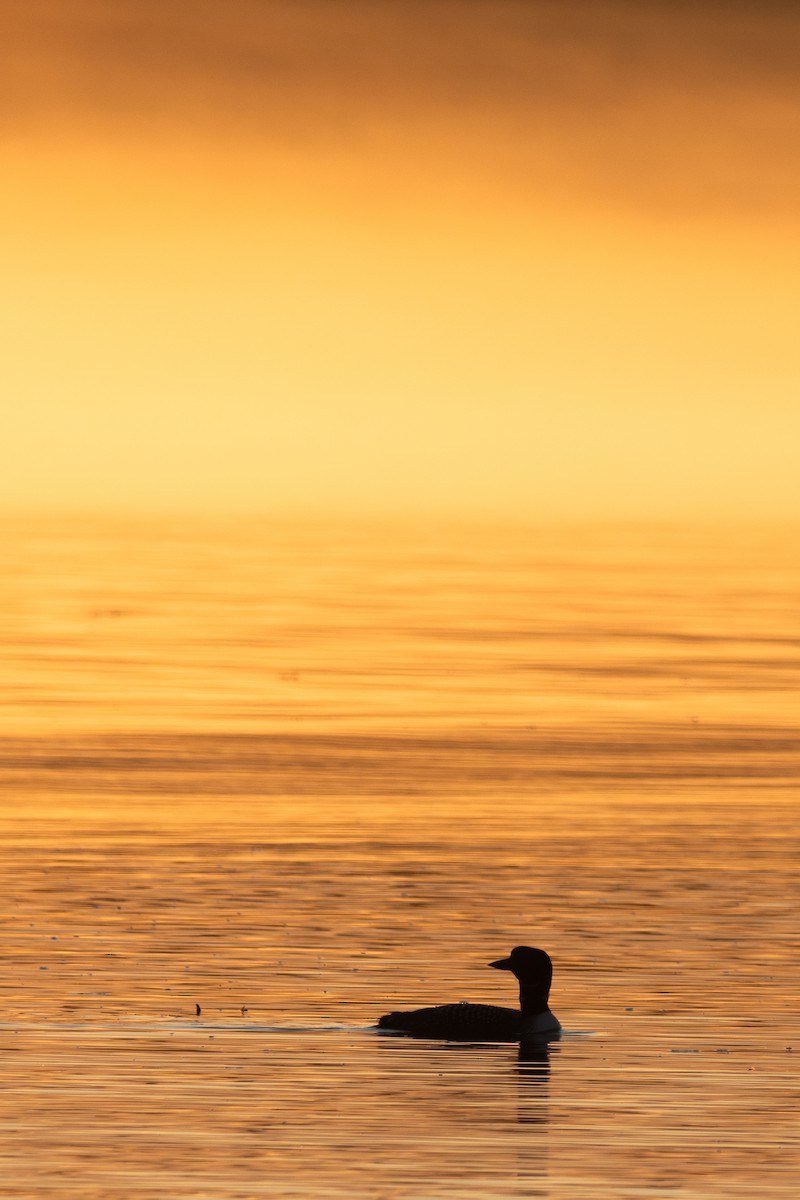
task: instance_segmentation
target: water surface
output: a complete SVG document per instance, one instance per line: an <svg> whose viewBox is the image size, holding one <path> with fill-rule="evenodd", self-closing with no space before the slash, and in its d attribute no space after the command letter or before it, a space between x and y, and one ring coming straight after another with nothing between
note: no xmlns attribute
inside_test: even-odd
<svg viewBox="0 0 800 1200"><path fill-rule="evenodd" d="M792 529L512 528L14 520L2 528L2 868L7 901L2 911L0 1196L85 1198L412 1197L794 1197L798 1174L798 706L800 543ZM568 1033L548 1050L520 1061L516 1046L433 1043L379 1035L370 1026L384 1010L463 999L513 1003L512 980L484 966L519 942L545 946L556 962L552 1004Z"/></svg>

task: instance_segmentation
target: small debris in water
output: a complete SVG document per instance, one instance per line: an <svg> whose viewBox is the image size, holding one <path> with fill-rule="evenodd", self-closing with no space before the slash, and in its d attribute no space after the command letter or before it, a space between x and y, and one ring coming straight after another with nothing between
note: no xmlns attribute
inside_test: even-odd
<svg viewBox="0 0 800 1200"><path fill-rule="evenodd" d="M202 1015L201 1014L201 1007L200 1005L196 1003L196 1016Z"/></svg>

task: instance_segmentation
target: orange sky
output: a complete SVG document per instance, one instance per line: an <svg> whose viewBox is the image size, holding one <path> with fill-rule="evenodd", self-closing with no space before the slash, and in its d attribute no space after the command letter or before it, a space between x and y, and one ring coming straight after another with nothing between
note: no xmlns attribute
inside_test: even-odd
<svg viewBox="0 0 800 1200"><path fill-rule="evenodd" d="M800 215L800 9L788 3L484 0L6 0L7 31L0 52L3 355L0 376L6 406L0 496L11 507L472 511L521 515L800 516L797 317Z"/></svg>

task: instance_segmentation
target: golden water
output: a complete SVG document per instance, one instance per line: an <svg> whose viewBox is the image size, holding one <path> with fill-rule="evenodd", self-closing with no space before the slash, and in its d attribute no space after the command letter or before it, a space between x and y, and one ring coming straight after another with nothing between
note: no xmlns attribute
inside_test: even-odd
<svg viewBox="0 0 800 1200"><path fill-rule="evenodd" d="M798 991L798 705L800 549L796 530L434 528L296 523L17 521L2 527L2 916L0 1196L110 1200L287 1198L582 1197L795 1197L800 1169ZM386 1010L465 998L513 1004L512 980L484 966L519 942L545 946L556 961L552 1005L568 1032L547 1054L520 1062L515 1046L434 1043L378 1035L368 1027Z"/></svg>

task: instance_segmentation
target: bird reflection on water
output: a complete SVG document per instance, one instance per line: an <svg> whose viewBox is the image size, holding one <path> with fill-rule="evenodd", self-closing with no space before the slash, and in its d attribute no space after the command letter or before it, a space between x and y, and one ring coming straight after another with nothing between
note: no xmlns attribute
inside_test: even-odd
<svg viewBox="0 0 800 1200"><path fill-rule="evenodd" d="M520 1044L517 1059L517 1073L519 1082L518 1095L518 1124L545 1124L547 1120L547 1112L546 1103L549 1097L550 1061L553 1044L560 1039L560 1034L548 1040L538 1040Z"/></svg>
<svg viewBox="0 0 800 1200"><path fill-rule="evenodd" d="M539 1127L540 1135L527 1135L520 1138L517 1151L517 1176L519 1183L518 1195L537 1199L549 1196L548 1177L549 1140L546 1136L549 1124L549 1087L553 1044L559 1040L560 1033L548 1040L534 1040L520 1044L517 1059L517 1122L518 1126Z"/></svg>
<svg viewBox="0 0 800 1200"><path fill-rule="evenodd" d="M508 1195L529 1197L534 1200L548 1196L550 1100L549 1094L553 1052L557 1049L557 1037L525 1041L513 1054L510 1046L500 1043L449 1041L443 1043L427 1042L423 1047L419 1039L380 1038L382 1052L393 1055L410 1053L417 1060L424 1059L427 1067L416 1103L439 1125L453 1124L462 1129L472 1128L479 1137L481 1127L492 1126L501 1140L508 1139L513 1185ZM414 1072L418 1087L420 1075Z"/></svg>

